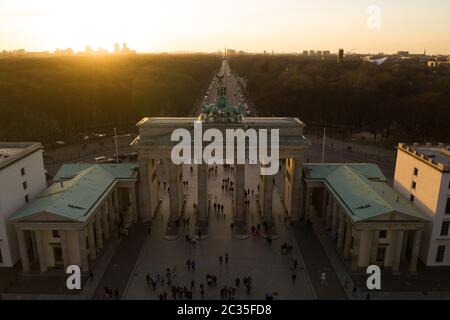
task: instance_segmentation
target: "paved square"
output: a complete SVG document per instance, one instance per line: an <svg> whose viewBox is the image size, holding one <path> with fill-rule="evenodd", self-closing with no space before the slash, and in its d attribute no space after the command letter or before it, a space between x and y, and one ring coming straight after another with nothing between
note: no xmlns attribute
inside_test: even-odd
<svg viewBox="0 0 450 320"><path fill-rule="evenodd" d="M164 290L171 299L171 288L166 281L163 288L159 283L155 291L145 283L147 274L156 278L158 274L165 277L166 268L177 269L172 285L190 288L190 283L194 279L196 288L193 293L193 299L200 299L199 284L203 283L205 287L205 299L220 299L220 290L224 285L235 287L234 280L239 277L251 276L253 280L252 291L249 296L242 284L236 292L235 299L264 299L266 293L272 293L275 299L313 299L314 295L307 275L304 270L304 265L289 226L284 224L284 214L277 187L274 196L274 218L279 238L273 241L270 247L262 236L254 236L249 232L250 238L243 240L233 238L230 225L232 220L232 192L222 191L222 178L233 178L233 173L225 171L221 165L218 166L217 175L211 174L208 180L208 195L212 204L216 201L224 205L224 215L214 212L214 208L210 208L209 223L209 237L192 245L186 243L184 231L193 237L195 220L193 213L193 203L197 202L196 172L195 165L192 173L189 166L183 167L183 179L188 181L188 186L185 190L187 197L185 217L190 216L190 225L185 229L181 226L180 237L176 240L170 241L163 239L169 212L168 192L164 190L163 182L167 180L167 163L160 166L159 170L161 207L153 222L152 232L144 245L124 295L124 299L158 299L159 294ZM247 216L249 229L260 222L256 212L257 184L259 179L257 166L246 166L246 187L254 190L255 195L250 196L250 211ZM294 246L292 255L282 255L280 245L286 242ZM217 275L217 287L207 288L206 274ZM296 282L292 283L291 257L300 261L296 271ZM196 271L188 271L186 265L188 259L196 261ZM229 264L219 263L219 256L224 256L227 252L229 256ZM277 186L282 186L283 173L277 175Z"/></svg>

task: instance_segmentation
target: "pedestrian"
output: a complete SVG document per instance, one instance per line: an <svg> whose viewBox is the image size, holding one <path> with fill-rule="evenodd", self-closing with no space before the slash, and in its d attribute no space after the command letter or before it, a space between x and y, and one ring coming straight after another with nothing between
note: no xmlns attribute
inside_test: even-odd
<svg viewBox="0 0 450 320"><path fill-rule="evenodd" d="M110 298L110 289L108 287L104 287L104 294L106 298Z"/></svg>
<svg viewBox="0 0 450 320"><path fill-rule="evenodd" d="M150 284L150 276L148 273L146 276L146 282L149 287Z"/></svg>
<svg viewBox="0 0 450 320"><path fill-rule="evenodd" d="M357 289L354 285L352 292L355 297L356 295L356 293Z"/></svg>
<svg viewBox="0 0 450 320"><path fill-rule="evenodd" d="M229 258L229 256L227 252L225 255L225 264L228 264Z"/></svg>
<svg viewBox="0 0 450 320"><path fill-rule="evenodd" d="M192 260L191 265L192 271L195 271L195 267L196 265L194 260Z"/></svg>
<svg viewBox="0 0 450 320"><path fill-rule="evenodd" d="M222 264L223 258L222 256L219 256L219 264Z"/></svg>
<svg viewBox="0 0 450 320"><path fill-rule="evenodd" d="M195 287L195 283L193 279L191 282L191 290L194 291Z"/></svg>
<svg viewBox="0 0 450 320"><path fill-rule="evenodd" d="M293 273L291 279L292 277L292 282L295 283L296 279L296 275L297 274Z"/></svg>
<svg viewBox="0 0 450 320"><path fill-rule="evenodd" d="M119 293L119 291L117 287L115 288L114 289L114 295L116 299L119 299L120 298Z"/></svg>
<svg viewBox="0 0 450 320"><path fill-rule="evenodd" d="M94 277L94 275L92 271L89 271L89 279L92 281Z"/></svg>
<svg viewBox="0 0 450 320"><path fill-rule="evenodd" d="M186 262L187 268L189 272L190 270L191 265L191 261L189 258Z"/></svg>
<svg viewBox="0 0 450 320"><path fill-rule="evenodd" d="M235 280L235 284L238 289L240 286L240 278L236 278Z"/></svg>

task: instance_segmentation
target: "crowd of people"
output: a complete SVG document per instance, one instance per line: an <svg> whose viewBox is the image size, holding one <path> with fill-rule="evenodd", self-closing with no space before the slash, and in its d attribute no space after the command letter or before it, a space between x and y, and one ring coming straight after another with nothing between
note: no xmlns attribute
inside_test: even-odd
<svg viewBox="0 0 450 320"><path fill-rule="evenodd" d="M225 300L231 300L235 299L238 292L244 292L248 295L252 294L252 290L254 281L251 275L247 275L241 278L237 276L232 283L225 284L218 289L218 276L213 274L206 274L205 279L206 285L202 282L198 283L193 279L189 281L189 277L185 276L177 278L176 265L171 268L167 267L164 275L160 274L153 276L147 274L145 279L148 288L154 292L159 291L158 296L159 300L166 300L170 297L174 300L192 300L197 291L200 298L204 300L207 290L210 294L214 294L215 290L219 290L220 299ZM187 273L195 273L196 267L196 263L194 259L187 259L185 264ZM219 256L219 265L225 264L228 265L230 258L228 252L223 255ZM270 298L273 299L272 293L266 293L266 299ZM116 289L111 291L111 295L115 294ZM109 292L105 287L105 293ZM183 285L179 283L184 282Z"/></svg>
<svg viewBox="0 0 450 320"><path fill-rule="evenodd" d="M219 276L210 272L205 275L204 281L198 280L203 278L196 271L198 268L196 260L191 258L185 261L185 266L183 272L183 276L177 275L175 266L166 269L164 273L153 276L146 274L146 281L148 288L154 292L160 300L174 299L178 300L182 299L187 300L198 298L205 299L205 297L212 298L219 297L224 300L233 300L242 294L251 295L254 291L254 280L251 275L245 275L231 280L227 277L219 280ZM221 188L223 192L231 193L235 192L235 183L231 177L226 175L234 173L234 167L229 165L223 165L223 168L225 176L222 180ZM189 231L191 226L190 216L184 216L181 220L183 226L185 230L185 244L194 247L200 237L196 239ZM219 201L216 195L214 201L209 200L210 209L213 209L216 214L225 218L225 205ZM250 206L251 197L256 196L259 189L259 184L256 189L249 188L242 190L245 197L245 205ZM226 266L230 265L230 256L228 252L217 256L219 266ZM264 224L256 223L251 226L251 231L254 236L258 236L263 234ZM296 272L298 265L298 261L291 257L291 279L294 284L297 276ZM217 166L208 166L208 178L213 179L217 176L218 170ZM281 248L281 254L292 254L292 246L286 243L282 243ZM275 295L271 292L267 292L264 296L266 300L273 300ZM264 237L266 242L270 247L273 238L269 235ZM182 181L184 188L188 188L189 183L186 179ZM192 176L194 169L191 165L190 170ZM167 187L167 183L163 181L162 186ZM234 227L233 222L230 223L232 231ZM197 205L193 203L194 213Z"/></svg>

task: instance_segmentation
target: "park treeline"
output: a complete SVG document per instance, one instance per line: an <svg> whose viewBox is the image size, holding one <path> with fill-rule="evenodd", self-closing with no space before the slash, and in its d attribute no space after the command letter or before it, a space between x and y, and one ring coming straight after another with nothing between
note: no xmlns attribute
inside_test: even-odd
<svg viewBox="0 0 450 320"><path fill-rule="evenodd" d="M446 70L432 70L423 62L389 60L379 67L358 58L348 59L341 64L337 64L336 59L321 60L298 56L259 56L237 56L230 59L230 67L247 81L247 90L251 101L260 115L296 116L303 120L310 129L327 127L342 131L349 135L363 131L371 133L372 142L389 145L399 140L410 141L450 141L450 73Z"/></svg>
<svg viewBox="0 0 450 320"><path fill-rule="evenodd" d="M112 131L112 127L131 126L145 116L186 116L192 110L220 66L220 58L213 55L149 55L99 56L31 57L18 57L0 58L0 140L20 141L24 140L43 141L47 146L57 141L74 142L91 133L105 131Z"/></svg>

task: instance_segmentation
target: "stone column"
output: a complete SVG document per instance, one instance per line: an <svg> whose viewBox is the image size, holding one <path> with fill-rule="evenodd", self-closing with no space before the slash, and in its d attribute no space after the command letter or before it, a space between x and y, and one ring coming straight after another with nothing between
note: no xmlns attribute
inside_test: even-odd
<svg viewBox="0 0 450 320"><path fill-rule="evenodd" d="M236 164L234 167L235 191L234 189L234 202L235 222L240 223L245 222L245 211L246 211L244 202L245 200L244 189L245 191L245 165L241 164Z"/></svg>
<svg viewBox="0 0 450 320"><path fill-rule="evenodd" d="M139 172L140 182L139 188L140 192L140 209L141 217L144 221L148 221L151 217L150 206L150 176L149 170L148 159L143 158L139 157L139 166L140 174Z"/></svg>
<svg viewBox="0 0 450 320"><path fill-rule="evenodd" d="M324 223L326 218L328 206L328 193L326 189L324 188L323 187L322 194L322 205L320 211L320 219L322 223Z"/></svg>
<svg viewBox="0 0 450 320"><path fill-rule="evenodd" d="M135 185L133 183L133 185L130 189L130 197L132 212L133 222L137 222L138 218L137 210L136 189Z"/></svg>
<svg viewBox="0 0 450 320"><path fill-rule="evenodd" d="M94 224L92 221L88 226L88 237L89 251L89 255L91 260L95 260L96 258L96 247L94 233Z"/></svg>
<svg viewBox="0 0 450 320"><path fill-rule="evenodd" d="M301 214L302 200L302 163L301 159L296 158L292 159L293 165L292 175L291 179L292 191L290 199L291 199L291 206L290 204L291 213L290 211L292 221L296 221L299 220Z"/></svg>
<svg viewBox="0 0 450 320"><path fill-rule="evenodd" d="M81 269L84 273L85 272L89 271L88 259L88 255L86 245L86 239L84 230L80 230L81 231L78 231L79 248L81 263Z"/></svg>
<svg viewBox="0 0 450 320"><path fill-rule="evenodd" d="M376 263L377 257L378 248L379 234L379 230L373 230L372 238L372 242L370 259L370 263Z"/></svg>
<svg viewBox="0 0 450 320"><path fill-rule="evenodd" d="M107 218L109 225L109 229L111 234L114 234L115 226L115 222L114 215L111 202L111 198L108 198L105 203L107 210Z"/></svg>
<svg viewBox="0 0 450 320"><path fill-rule="evenodd" d="M402 230L397 230L396 233L395 245L392 269L394 273L398 273L399 271L400 262L401 258L401 252L403 247L404 231Z"/></svg>
<svg viewBox="0 0 450 320"><path fill-rule="evenodd" d="M112 232L115 228L116 226L116 217L113 204L112 195L112 194L108 197L107 201L108 205L108 212L110 216L111 224L111 228Z"/></svg>
<svg viewBox="0 0 450 320"><path fill-rule="evenodd" d="M273 204L273 180L274 176L267 176L261 175L260 178L259 200L260 206L262 210L262 219L264 222L271 223L273 222L273 212L272 208Z"/></svg>
<svg viewBox="0 0 450 320"><path fill-rule="evenodd" d="M184 193L182 185L180 176L181 174L180 165L176 165L172 163L169 158L169 187L170 211L169 222L174 222L180 219L181 212L182 206Z"/></svg>
<svg viewBox="0 0 450 320"><path fill-rule="evenodd" d="M113 203L115 214L115 219L117 222L120 218L120 211L119 200L119 196L118 187L116 186L113 191Z"/></svg>
<svg viewBox="0 0 450 320"><path fill-rule="evenodd" d="M342 249L344 245L345 225L345 217L344 213L340 210L339 211L339 221L338 234L337 247L340 249Z"/></svg>
<svg viewBox="0 0 450 320"><path fill-rule="evenodd" d="M337 234L338 212L338 205L337 201L334 201L334 204L332 209L331 224L331 234L334 240L335 239L336 239Z"/></svg>
<svg viewBox="0 0 450 320"><path fill-rule="evenodd" d="M412 248L411 257L409 268L410 273L415 273L417 270L417 263L420 246L422 233L422 230L416 230L415 232L413 244Z"/></svg>
<svg viewBox="0 0 450 320"><path fill-rule="evenodd" d="M359 265L359 261L360 245L360 231L358 230L356 231L355 232L355 236L353 239L353 246L351 250L352 261L351 266L352 271L354 271L358 269Z"/></svg>
<svg viewBox="0 0 450 320"><path fill-rule="evenodd" d="M23 272L27 273L30 272L30 265L29 261L28 252L25 239L24 230L20 229L16 227L17 237L18 235L18 241L21 259L22 267Z"/></svg>
<svg viewBox="0 0 450 320"><path fill-rule="evenodd" d="M326 219L326 227L327 229L331 229L332 217L334 204L334 200L333 197L330 192L329 195L329 204L327 208L327 212L325 217Z"/></svg>
<svg viewBox="0 0 450 320"><path fill-rule="evenodd" d="M97 247L100 249L104 248L103 247L103 239L102 220L102 212L97 209L97 211L95 214L95 220L96 236L97 240L96 238Z"/></svg>
<svg viewBox="0 0 450 320"><path fill-rule="evenodd" d="M197 166L197 194L198 216L198 220L203 221L208 221L208 201L207 178L207 165L203 163L198 165Z"/></svg>
<svg viewBox="0 0 450 320"><path fill-rule="evenodd" d="M101 211L102 217L103 227L105 238L105 239L109 239L110 236L109 223L106 208L106 203L104 203L101 207Z"/></svg>
<svg viewBox="0 0 450 320"><path fill-rule="evenodd" d="M345 235L344 252L344 258L350 258L351 250L350 252L351 247L352 233L352 224L349 222L351 221L346 220L346 231Z"/></svg>
<svg viewBox="0 0 450 320"><path fill-rule="evenodd" d="M42 272L47 272L48 269L47 264L44 244L42 232L41 230L37 230L35 231L37 247L38 251L39 258L40 270Z"/></svg>
<svg viewBox="0 0 450 320"><path fill-rule="evenodd" d="M67 268L69 264L68 248L67 245L67 231L63 230L61 230L60 233L61 246L62 256L63 261L64 269L68 269Z"/></svg>

